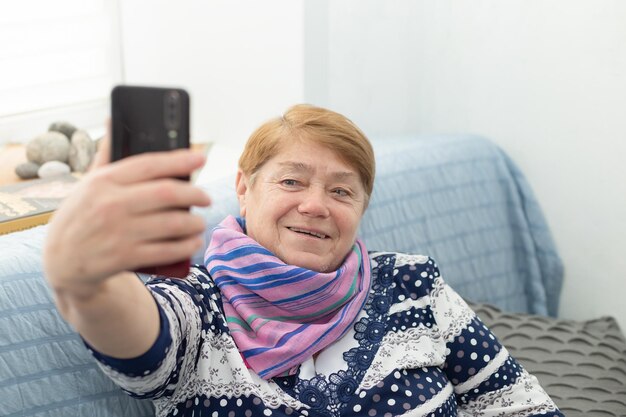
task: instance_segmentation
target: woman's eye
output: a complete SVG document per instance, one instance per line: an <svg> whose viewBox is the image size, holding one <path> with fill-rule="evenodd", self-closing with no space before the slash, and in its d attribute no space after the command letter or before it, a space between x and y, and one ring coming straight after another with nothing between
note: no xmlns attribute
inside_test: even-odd
<svg viewBox="0 0 626 417"><path fill-rule="evenodd" d="M282 180L281 182L283 185L291 187L291 186L295 186L299 183L295 180L291 179L284 179L286 180Z"/></svg>
<svg viewBox="0 0 626 417"><path fill-rule="evenodd" d="M345 197L349 196L349 194L347 190L341 189L334 189L333 192L334 193L339 196L341 197Z"/></svg>

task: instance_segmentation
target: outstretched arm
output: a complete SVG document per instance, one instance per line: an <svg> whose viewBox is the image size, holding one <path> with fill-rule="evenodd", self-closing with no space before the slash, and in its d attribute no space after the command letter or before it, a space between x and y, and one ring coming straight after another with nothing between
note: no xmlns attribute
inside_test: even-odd
<svg viewBox="0 0 626 417"><path fill-rule="evenodd" d="M168 264L190 257L204 243L201 235L205 226L203 220L185 209L193 205L205 206L211 203L205 193L189 184L172 178L188 175L204 163L204 157L187 150L137 155L109 164L110 141L105 138L91 170L79 183L74 191L63 203L54 215L49 228L44 251L45 274L54 292L57 307L62 315L90 345L103 354L119 358L130 358L138 356L147 351L157 338L159 327L159 315L153 296L132 271L141 267Z"/></svg>

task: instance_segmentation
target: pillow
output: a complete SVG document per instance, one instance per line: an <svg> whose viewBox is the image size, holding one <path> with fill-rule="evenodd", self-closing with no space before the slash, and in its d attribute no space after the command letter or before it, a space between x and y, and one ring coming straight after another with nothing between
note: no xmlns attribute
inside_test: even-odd
<svg viewBox="0 0 626 417"><path fill-rule="evenodd" d="M193 178L194 184L200 187L203 187L218 179L234 175L237 171L238 165L238 160L243 150L243 146L227 145L220 143L212 143L207 145L207 158L205 164Z"/></svg>
<svg viewBox="0 0 626 417"><path fill-rule="evenodd" d="M621 332L617 323L612 317L604 317L587 321L577 321L514 313L505 313L490 305L469 303L480 318L493 332L507 348L510 352L528 371L536 376L544 388L567 417L588 416L626 416L626 340Z"/></svg>

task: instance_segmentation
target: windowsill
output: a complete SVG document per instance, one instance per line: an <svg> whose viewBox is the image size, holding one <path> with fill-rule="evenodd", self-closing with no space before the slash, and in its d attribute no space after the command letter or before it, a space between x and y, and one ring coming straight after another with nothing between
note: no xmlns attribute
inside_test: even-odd
<svg viewBox="0 0 626 417"><path fill-rule="evenodd" d="M25 144L7 144L3 146L0 144L0 186L24 181L28 181L19 178L15 173L15 167L20 164L27 161L25 148ZM193 143L190 148L195 151L206 155L211 147L211 141L206 143Z"/></svg>

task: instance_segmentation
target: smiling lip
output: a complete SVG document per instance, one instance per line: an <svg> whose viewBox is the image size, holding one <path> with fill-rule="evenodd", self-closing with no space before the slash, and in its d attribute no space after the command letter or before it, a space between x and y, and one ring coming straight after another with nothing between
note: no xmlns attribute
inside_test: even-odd
<svg viewBox="0 0 626 417"><path fill-rule="evenodd" d="M317 231L306 229L294 227L288 227L289 230L299 233L322 239L328 238L329 236L323 233Z"/></svg>

